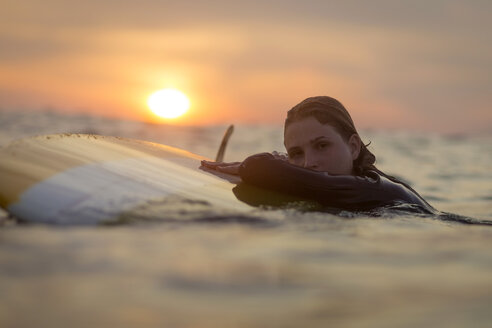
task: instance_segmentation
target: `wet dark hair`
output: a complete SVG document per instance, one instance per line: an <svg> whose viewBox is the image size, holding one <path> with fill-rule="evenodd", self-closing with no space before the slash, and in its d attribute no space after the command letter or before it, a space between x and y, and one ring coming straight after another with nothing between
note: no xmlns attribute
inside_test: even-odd
<svg viewBox="0 0 492 328"><path fill-rule="evenodd" d="M328 124L334 127L347 142L354 133L360 138L350 115L344 106L337 100L331 97L325 96L309 97L288 111L284 126L284 135L288 125L308 117L313 117L322 124ZM367 149L368 144L361 143L361 147L359 155L353 162L353 171L355 175L363 175L369 170L374 170L378 171L374 164L376 159L375 155Z"/></svg>

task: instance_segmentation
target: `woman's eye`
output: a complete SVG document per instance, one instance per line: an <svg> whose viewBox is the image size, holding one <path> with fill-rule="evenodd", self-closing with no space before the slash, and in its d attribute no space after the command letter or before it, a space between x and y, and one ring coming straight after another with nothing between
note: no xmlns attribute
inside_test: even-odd
<svg viewBox="0 0 492 328"><path fill-rule="evenodd" d="M319 143L317 145L318 150L319 149L324 149L328 147L329 145L329 143L323 142Z"/></svg>
<svg viewBox="0 0 492 328"><path fill-rule="evenodd" d="M298 157L302 155L302 152L298 151L292 151L294 152L289 152L288 154L289 158L294 158Z"/></svg>

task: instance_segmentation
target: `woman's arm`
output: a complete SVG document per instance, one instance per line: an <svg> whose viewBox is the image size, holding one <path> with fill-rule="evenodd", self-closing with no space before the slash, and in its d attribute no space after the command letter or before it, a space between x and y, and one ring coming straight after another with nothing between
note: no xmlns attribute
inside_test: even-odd
<svg viewBox="0 0 492 328"><path fill-rule="evenodd" d="M378 174L372 178L347 175L336 176L295 166L285 161L276 159L272 154L264 153L249 157L239 165L238 173L243 181L252 185L263 188L278 191L307 199L314 200L325 206L331 206L346 209L362 209L371 208L378 205L388 197L384 189L380 184L380 180Z"/></svg>
<svg viewBox="0 0 492 328"><path fill-rule="evenodd" d="M240 175L241 179L246 183L257 187L289 194L304 199L311 199L325 206L349 210L366 210L399 202L419 205L424 210L431 211L432 207L415 192L401 184L388 179L374 171L369 171L367 176L337 175L330 175L325 172L319 172L295 166L282 159L277 159L273 154L263 153L251 156L242 162L226 163L202 162L204 166L224 172Z"/></svg>

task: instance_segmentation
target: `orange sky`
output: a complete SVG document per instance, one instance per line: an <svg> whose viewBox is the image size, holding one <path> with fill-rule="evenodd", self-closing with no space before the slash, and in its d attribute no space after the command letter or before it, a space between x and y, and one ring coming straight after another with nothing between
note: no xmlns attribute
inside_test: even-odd
<svg viewBox="0 0 492 328"><path fill-rule="evenodd" d="M386 129L390 128L447 132L488 131L492 129L492 41L490 37L492 4L487 1L348 1L334 3L330 1L251 1L247 2L207 1L110 0L106 1L29 0L25 1L4 0L0 14L0 110L25 109L52 109L146 120L153 118L145 100L153 91L170 87L181 90L189 96L192 105L188 113L174 122L181 124L252 123L282 123L286 110L308 96L329 95L342 100L360 128Z"/></svg>

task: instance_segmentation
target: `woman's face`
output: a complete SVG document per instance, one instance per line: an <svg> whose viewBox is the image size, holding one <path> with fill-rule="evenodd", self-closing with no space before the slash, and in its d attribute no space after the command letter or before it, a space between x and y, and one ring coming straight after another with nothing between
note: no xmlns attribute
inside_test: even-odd
<svg viewBox="0 0 492 328"><path fill-rule="evenodd" d="M289 158L289 162L294 165L317 171L326 172L333 175L351 175L353 172L353 160L357 158L360 151L361 141L357 134L353 134L348 141L344 140L334 127L328 124L321 124L315 117L308 117L303 119L289 124L286 128L284 134L284 142Z"/></svg>

